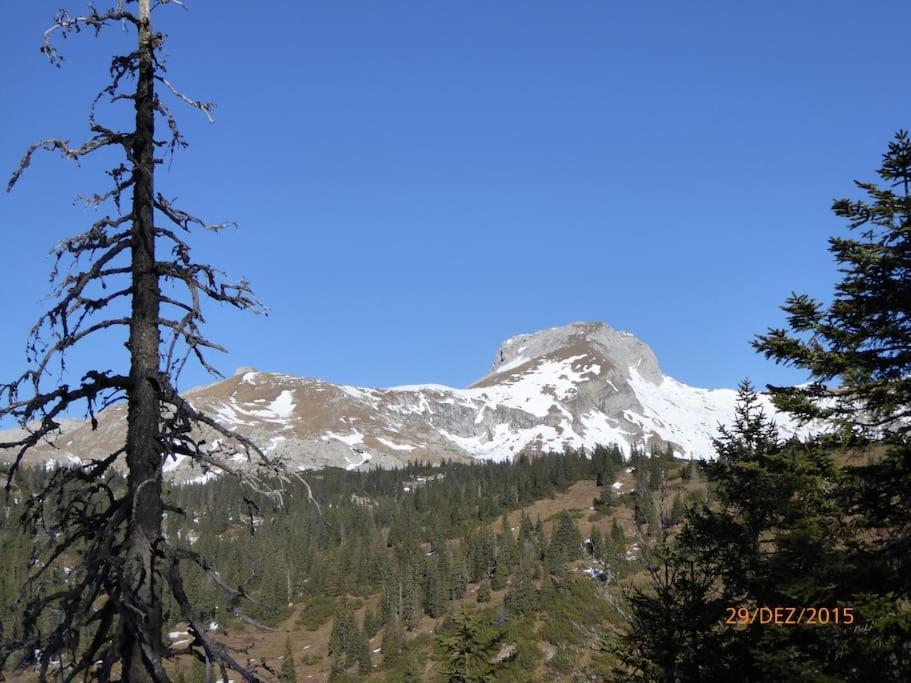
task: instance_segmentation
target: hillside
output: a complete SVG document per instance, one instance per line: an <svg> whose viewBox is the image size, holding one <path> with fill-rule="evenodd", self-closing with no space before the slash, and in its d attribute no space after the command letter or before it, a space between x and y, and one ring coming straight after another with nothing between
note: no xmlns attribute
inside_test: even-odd
<svg viewBox="0 0 911 683"><path fill-rule="evenodd" d="M290 645L298 681L328 680L339 654L330 652L330 641L344 603L370 645L370 674L351 664L339 680L404 680L412 674L429 681L443 664L436 637L452 628L451 612L480 610L500 630L501 648L516 649L497 666L497 680L570 680L581 671L600 671L612 661L592 646L590 628L600 628L605 636L623 623L615 606L622 587L638 575L637 556L656 521L642 521L638 531L633 517L654 495L648 484L657 476L668 482L670 496L687 500L703 489L689 464L659 455L647 458L635 453L632 463L621 462L618 450L601 449L591 458L570 451L512 464L459 465L361 473L330 469L309 477L317 498L324 502L321 513L293 490L284 508L272 509L254 497L260 511L251 511L227 480L173 488L171 496L187 515L168 518L167 534L181 546L207 554L229 586L241 585L267 609L245 601L231 602L204 576L187 565L187 591L199 607L198 620L215 640L231 646L242 664L265 663L278 670ZM181 647L192 635L172 603L167 608L169 642ZM388 628L401 623L404 643L394 657L386 657ZM192 681L194 665L186 658L180 659L180 670ZM611 578L602 583L584 571L604 570ZM19 679L32 681L34 669L26 668ZM593 546L584 542L595 534L605 540ZM524 585L526 605L516 600ZM478 602L482 592L489 591L489 600Z"/></svg>

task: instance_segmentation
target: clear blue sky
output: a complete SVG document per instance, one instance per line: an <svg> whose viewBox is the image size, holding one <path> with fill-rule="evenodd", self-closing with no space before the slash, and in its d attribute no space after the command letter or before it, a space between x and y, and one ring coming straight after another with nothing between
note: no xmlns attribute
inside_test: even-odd
<svg viewBox="0 0 911 683"><path fill-rule="evenodd" d="M201 215L238 220L240 230L196 239L200 255L253 282L271 312L267 319L211 309L209 331L231 349L217 364L228 374L241 365L364 385L434 382L464 386L486 372L498 343L507 336L580 320L603 320L652 344L666 373L695 386L731 386L746 375L760 384L798 379L752 353L748 339L783 319L777 307L792 289L826 297L836 276L824 240L842 226L828 211L832 197L853 193L852 178L870 178L893 131L911 125L911 94L904 76L911 6L906 2L481 2L221 2L185 0L191 11L164 8L157 15L169 38L170 78L195 97L219 102L214 127L191 110L177 108L191 145L159 176L159 189ZM29 142L51 136L84 137L87 106L104 81L108 55L125 44L119 31L64 42L65 67L53 69L38 51L40 36L57 6L84 7L73 1L8 2L0 29L0 59L5 66L0 168L12 170ZM93 214L72 205L73 195L103 188L102 167L46 157L38 159L13 193L0 196L4 319L0 334L0 377L9 378L22 367L24 338L48 291L49 250L57 240L91 222ZM77 360L102 363L121 356L113 340L101 340ZM185 384L205 380L195 369Z"/></svg>

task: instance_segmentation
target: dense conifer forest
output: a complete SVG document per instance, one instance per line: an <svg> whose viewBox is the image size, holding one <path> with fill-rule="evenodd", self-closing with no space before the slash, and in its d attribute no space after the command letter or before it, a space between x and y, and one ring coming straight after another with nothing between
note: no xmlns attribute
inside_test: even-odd
<svg viewBox="0 0 911 683"><path fill-rule="evenodd" d="M297 631L304 633L332 623L327 650L334 678L374 673L392 680L424 675L429 662L434 675L496 675L501 680L523 680L529 670L540 669L543 677L588 670L594 672L615 659L602 647L605 634L620 630L623 618L621 578L638 574L638 549L659 532L658 504L672 482L674 515L681 516L685 501L701 499L700 489L692 486L695 466L664 453L634 453L626 461L614 445L590 453L570 451L509 463L449 464L360 472L328 468L286 488L280 505L274 497L252 494L227 477L171 489L165 531L177 547L203 555L215 570L212 575L197 570L185 578L187 594L199 608L199 621L224 632L269 633L293 620L290 647ZM31 595L19 596L27 566L42 562L48 528L35 527L25 536L14 523L4 523L0 543L10 571L0 578L1 620L14 633L18 609L67 583L70 571L80 571L78 555L63 563L63 574L32 585ZM584 510L557 510L547 516L527 514L528 505L562 494L581 481L597 494L585 500ZM4 514L11 522L28 508L30 493L44 488L54 473L32 470L22 479ZM175 604L165 608L166 638L186 627ZM434 620L434 638L418 632L422 619ZM620 477L629 482L624 494L612 486ZM452 667L474 667L461 673Z"/></svg>

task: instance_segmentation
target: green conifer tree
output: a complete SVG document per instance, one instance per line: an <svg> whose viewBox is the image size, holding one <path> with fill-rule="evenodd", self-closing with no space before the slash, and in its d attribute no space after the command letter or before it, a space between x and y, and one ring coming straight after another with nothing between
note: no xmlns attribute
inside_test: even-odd
<svg viewBox="0 0 911 683"><path fill-rule="evenodd" d="M597 560L600 560L604 558L605 548L605 543L599 527L592 525L589 536L590 536L590 542L592 557Z"/></svg>
<svg viewBox="0 0 911 683"><path fill-rule="evenodd" d="M396 666L399 662L401 658L405 642L405 637L403 625L399 620L393 620L385 624L381 646L383 657L383 663L386 668L391 668Z"/></svg>
<svg viewBox="0 0 911 683"><path fill-rule="evenodd" d="M363 629L358 629L358 634L356 648L356 659L359 673L364 674L372 673L373 667L370 648L369 637Z"/></svg>
<svg viewBox="0 0 911 683"><path fill-rule="evenodd" d="M282 683L296 683L297 677L291 645L290 638L286 638L285 646L282 664L280 671L280 679Z"/></svg>
<svg viewBox="0 0 911 683"><path fill-rule="evenodd" d="M377 612L369 608L365 610L363 629L368 638L372 638L377 635L382 624L378 615Z"/></svg>
<svg viewBox="0 0 911 683"><path fill-rule="evenodd" d="M648 459L648 482L647 487L649 491L658 491L661 487L666 478L666 466L660 453L653 453Z"/></svg>
<svg viewBox="0 0 911 683"><path fill-rule="evenodd" d="M348 598L342 598L338 604L329 640L329 654L340 657L344 663L352 650L352 644L356 642L357 634L357 628Z"/></svg>
<svg viewBox="0 0 911 683"><path fill-rule="evenodd" d="M448 576L444 575L439 557L432 557L427 564L427 578L424 603L426 613L433 618L438 618L444 614L448 601Z"/></svg>
<svg viewBox="0 0 911 683"><path fill-rule="evenodd" d="M411 631L417 628L422 613L420 588L417 581L414 576L413 570L409 568L404 572L402 587L402 596L401 615L402 621L407 630Z"/></svg>
<svg viewBox="0 0 911 683"><path fill-rule="evenodd" d="M681 494L678 491L674 496L669 516L669 521L671 525L678 525L682 520L685 513L685 508Z"/></svg>
<svg viewBox="0 0 911 683"><path fill-rule="evenodd" d="M486 579L481 582L481 584L488 583L493 590L500 590L505 588L508 582L509 570L505 564L499 563L495 566L489 581Z"/></svg>
<svg viewBox="0 0 911 683"><path fill-rule="evenodd" d="M581 536L576 522L567 510L562 510L559 514L555 528L558 542L561 547L565 561L573 561L579 558L581 554Z"/></svg>
<svg viewBox="0 0 911 683"><path fill-rule="evenodd" d="M690 461L682 465L680 475L683 482L689 482L693 480L694 475L695 465L693 461Z"/></svg>
<svg viewBox="0 0 911 683"><path fill-rule="evenodd" d="M612 521L611 532L609 538L606 544L605 558L609 566L617 573L626 556L627 548L627 543L626 536L621 525L616 518Z"/></svg>
<svg viewBox="0 0 911 683"><path fill-rule="evenodd" d="M832 208L836 216L845 220L852 234L829 238L829 249L841 272L831 301L827 305L804 294L794 294L784 303L788 328L774 328L754 341L755 348L769 358L808 373L811 382L795 387L770 387L776 406L801 420L824 420L839 427L842 442L863 447L865 439L879 444L884 453L865 465L847 467L839 493L846 502L844 516L857 530L840 557L848 575L839 577L839 585L846 588L840 598L866 615L863 636L826 644L840 653L838 669L846 672L856 667L872 680L911 679L911 617L906 605L911 604L911 426L911 186L911 137L902 129L889 144L877 173L880 182L855 182L864 198L835 200Z"/></svg>
<svg viewBox="0 0 911 683"><path fill-rule="evenodd" d="M493 680L494 665L489 661L496 655L503 637L503 633L477 612L463 610L456 614L442 632L436 638L437 649L441 660L441 673L445 680L455 683L479 682Z"/></svg>
<svg viewBox="0 0 911 683"><path fill-rule="evenodd" d="M512 584L504 599L504 607L509 614L520 617L536 611L537 591L532 579L532 570L526 562L519 566Z"/></svg>

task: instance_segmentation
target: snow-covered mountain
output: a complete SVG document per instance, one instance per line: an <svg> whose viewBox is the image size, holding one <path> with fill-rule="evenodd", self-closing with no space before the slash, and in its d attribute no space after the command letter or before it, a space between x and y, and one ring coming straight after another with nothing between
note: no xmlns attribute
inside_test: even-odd
<svg viewBox="0 0 911 683"><path fill-rule="evenodd" d="M627 453L631 446L671 445L678 454L690 457L712 457L711 440L720 424L732 420L737 393L729 389L706 390L690 387L662 374L652 349L629 333L617 331L602 323L577 323L513 337L500 344L490 372L466 389L429 385L372 388L338 385L318 380L242 369L226 380L185 394L196 407L254 440L271 455L285 459L293 468L391 466L414 460L512 459L519 454L616 442ZM88 424L68 428L53 447L43 446L35 456L63 464L111 450L111 445L124 442L124 406L105 411L95 432ZM187 461L166 462L165 469L178 478L194 478ZM793 426L779 415L781 432L791 434ZM246 459L237 455L238 467Z"/></svg>

